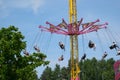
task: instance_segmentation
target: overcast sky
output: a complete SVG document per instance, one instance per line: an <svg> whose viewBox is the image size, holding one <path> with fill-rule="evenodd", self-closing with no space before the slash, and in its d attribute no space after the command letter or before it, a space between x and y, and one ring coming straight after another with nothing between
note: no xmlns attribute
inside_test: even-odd
<svg viewBox="0 0 120 80"><path fill-rule="evenodd" d="M47 26L46 23L46 21L48 21L56 25L60 23L63 17L67 23L68 21L69 23L68 4L68 0L0 0L0 27L9 27L7 26L13 25L19 28L19 29L23 34L25 37L26 42L27 40L27 48L29 52L33 52L32 48L35 43L41 47L42 47L42 49L48 57L47 60L50 60L50 66L54 67L54 64L59 64L62 66L67 66L67 63L70 57L69 42L69 38L68 36L66 37L62 35L51 34L49 33L39 34L40 33L40 29L37 27L40 25ZM119 28L120 22L120 0L77 0L77 16L79 21L82 17L83 18L83 22L90 22L99 19L101 23L108 22L108 27L112 32L116 34L115 37L116 39L114 40L120 41L119 39L120 27ZM108 49L104 47L106 46L106 44L108 48L111 42L109 39L105 39L105 34L103 31L106 31L104 30L100 32L103 32L101 33L99 32L100 37L96 36L96 33L93 33L87 34L87 37L85 37L86 43L84 44L85 48L85 52L87 53L87 58L97 57L95 58L100 59L101 59L102 56L104 51ZM98 50L94 51L88 48L87 45L88 40L90 40L91 38L94 42L95 40L97 45L97 49ZM108 53L109 54L107 59L109 58L113 58L116 60L120 59L119 58L116 54L115 50L109 50ZM62 41L66 44L66 50L65 52L60 49L57 42ZM84 54L81 40L82 38L80 37L78 38L80 43L79 52L80 53L79 58ZM57 60L60 55L61 55L64 54L65 59L62 63ZM41 67L36 70L38 70L38 74L42 74L41 73L44 68L42 67ZM40 37L39 39L37 34L42 37ZM103 48L100 47L104 46ZM101 49L98 49L98 48L102 48ZM100 38L102 39L97 39ZM101 40L101 45L100 43Z"/></svg>

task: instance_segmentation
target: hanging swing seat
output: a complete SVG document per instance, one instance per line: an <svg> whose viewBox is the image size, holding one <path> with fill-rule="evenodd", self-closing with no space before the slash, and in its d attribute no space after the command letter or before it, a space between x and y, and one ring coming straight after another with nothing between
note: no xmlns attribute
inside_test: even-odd
<svg viewBox="0 0 120 80"><path fill-rule="evenodd" d="M59 44L60 48L65 50L65 45L61 42L59 42Z"/></svg>
<svg viewBox="0 0 120 80"><path fill-rule="evenodd" d="M102 59L106 58L108 54L107 53L106 51L102 57Z"/></svg>
<svg viewBox="0 0 120 80"><path fill-rule="evenodd" d="M64 59L63 55L62 54L60 58L58 58L58 61L63 61Z"/></svg>
<svg viewBox="0 0 120 80"><path fill-rule="evenodd" d="M40 52L40 51L39 47L35 46L34 45L34 49L38 52Z"/></svg>
<svg viewBox="0 0 120 80"><path fill-rule="evenodd" d="M117 55L120 55L120 50L118 50L117 53Z"/></svg>
<svg viewBox="0 0 120 80"><path fill-rule="evenodd" d="M81 60L85 60L86 56L86 53L84 53L84 54L81 59Z"/></svg>
<svg viewBox="0 0 120 80"><path fill-rule="evenodd" d="M26 56L29 56L29 51L28 53L25 49L23 52Z"/></svg>
<svg viewBox="0 0 120 80"><path fill-rule="evenodd" d="M119 48L119 47L114 41L113 44L108 48L112 49L116 49Z"/></svg>
<svg viewBox="0 0 120 80"><path fill-rule="evenodd" d="M90 48L93 48L95 51L96 47L95 43L90 40L88 44L89 49Z"/></svg>

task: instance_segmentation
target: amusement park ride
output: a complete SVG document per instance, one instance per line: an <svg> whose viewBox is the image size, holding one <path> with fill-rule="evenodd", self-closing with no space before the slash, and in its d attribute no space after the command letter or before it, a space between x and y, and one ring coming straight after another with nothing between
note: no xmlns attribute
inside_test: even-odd
<svg viewBox="0 0 120 80"><path fill-rule="evenodd" d="M92 21L94 22L83 23L83 18L81 18L78 22L77 17L76 1L77 0L69 0L69 23L66 23L66 22L63 18L62 21L60 24L56 25L50 24L52 23L46 22L46 24L47 24L51 27L47 28L49 27L39 26L39 28L43 31L45 31L53 33L65 35L70 36L70 59L71 63L70 61L71 69L71 80L80 80L79 73L80 75L80 68L78 64L79 60L78 43L79 45L78 40L78 36L84 34L85 34L96 31L96 33L99 29L108 28L105 26L109 24L107 23L101 24L97 24L95 23L100 22L100 20ZM106 53L103 57L103 58L107 56L107 55ZM92 44L90 45L92 49L92 46L95 46ZM85 54L84 58L86 56ZM117 78L116 80L118 80ZM62 48L62 45L61 46Z"/></svg>

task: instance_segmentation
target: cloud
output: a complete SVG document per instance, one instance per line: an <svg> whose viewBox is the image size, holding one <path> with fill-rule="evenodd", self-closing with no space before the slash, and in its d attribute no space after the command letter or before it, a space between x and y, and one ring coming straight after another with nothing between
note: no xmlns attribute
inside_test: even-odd
<svg viewBox="0 0 120 80"><path fill-rule="evenodd" d="M44 1L42 0L32 0L32 4L31 5L33 6L31 6L35 14L36 13L37 13L39 9L44 3Z"/></svg>
<svg viewBox="0 0 120 80"><path fill-rule="evenodd" d="M40 7L44 5L45 0L9 0L11 1L7 0L0 0L0 12L4 13L5 12L10 11L12 9L29 9L33 10L33 11L35 14L39 11Z"/></svg>

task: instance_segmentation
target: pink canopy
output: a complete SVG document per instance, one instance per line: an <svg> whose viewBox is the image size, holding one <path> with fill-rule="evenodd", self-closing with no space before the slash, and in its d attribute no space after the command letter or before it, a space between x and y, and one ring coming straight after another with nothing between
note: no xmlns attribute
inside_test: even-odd
<svg viewBox="0 0 120 80"><path fill-rule="evenodd" d="M47 22L45 23L49 25L49 27L45 27L40 25L39 28L43 31L45 31L58 34L69 35L78 35L85 34L90 32L97 31L99 29L106 28L106 25L108 25L108 23L100 24L95 24L101 20L97 19L96 21L86 23L82 23L83 19L82 17L80 20L81 21L79 21L72 23L67 24L63 18L62 21L60 24L56 25L50 24L52 23Z"/></svg>

